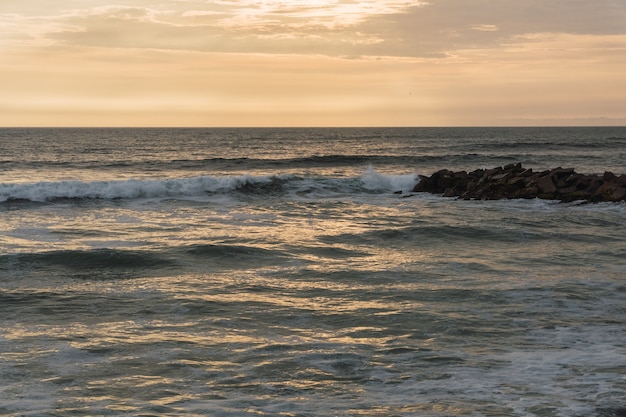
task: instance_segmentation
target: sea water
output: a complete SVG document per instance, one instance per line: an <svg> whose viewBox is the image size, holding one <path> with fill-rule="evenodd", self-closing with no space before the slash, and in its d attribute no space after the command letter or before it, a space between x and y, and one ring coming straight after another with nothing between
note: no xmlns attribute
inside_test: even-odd
<svg viewBox="0 0 626 417"><path fill-rule="evenodd" d="M622 203L581 204L539 200L466 201L411 192L420 174L428 175L441 168L472 170L520 162L533 170L571 166L581 173L626 173L626 128L138 129L0 129L0 416L162 416L622 416L626 414L626 205Z"/></svg>

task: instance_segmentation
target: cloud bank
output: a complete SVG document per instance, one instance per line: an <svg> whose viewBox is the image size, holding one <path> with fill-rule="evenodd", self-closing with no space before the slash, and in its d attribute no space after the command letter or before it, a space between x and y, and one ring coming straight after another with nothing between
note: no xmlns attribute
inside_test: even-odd
<svg viewBox="0 0 626 417"><path fill-rule="evenodd" d="M121 48L142 48L237 53L300 54L317 54L335 56L361 56L442 57L460 50L490 48L541 40L532 34L569 34L599 36L626 35L626 8L622 0L600 0L592 2L579 0L500 0L496 2L481 0L431 0L427 2L412 0L388 0L366 1L342 0L327 1L301 0L283 1L279 0L201 1L188 0L165 2L134 1L132 5L100 5L89 8L69 8L81 2L70 2L66 7L46 16L34 14L37 8L23 5L23 10L14 5L12 13L3 13L2 21L15 38L32 39L64 45Z"/></svg>

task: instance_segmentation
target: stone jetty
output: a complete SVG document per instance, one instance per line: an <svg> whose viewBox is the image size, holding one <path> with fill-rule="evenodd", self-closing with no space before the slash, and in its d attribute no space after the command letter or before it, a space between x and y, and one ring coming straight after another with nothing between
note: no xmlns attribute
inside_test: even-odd
<svg viewBox="0 0 626 417"><path fill-rule="evenodd" d="M523 168L520 163L489 169L479 169L470 172L464 171L455 172L445 169L436 172L429 177L420 175L420 182L414 187L413 192L425 192L464 199L492 200L503 199L529 199L536 198L558 200L565 202L579 201L596 202L614 202L626 200L626 174L618 176L610 172L606 172L601 175L577 174L573 168L557 168L536 172L529 168Z"/></svg>

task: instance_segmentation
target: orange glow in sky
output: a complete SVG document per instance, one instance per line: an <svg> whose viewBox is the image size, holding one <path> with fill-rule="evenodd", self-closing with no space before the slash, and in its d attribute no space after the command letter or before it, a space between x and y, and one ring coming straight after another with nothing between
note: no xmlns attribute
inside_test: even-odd
<svg viewBox="0 0 626 417"><path fill-rule="evenodd" d="M488 2L477 0L291 0L133 0L122 2L107 0L26 0L0 3L0 126L395 126L508 125L626 125L626 3L622 0L543 0L533 1L503 0Z"/></svg>

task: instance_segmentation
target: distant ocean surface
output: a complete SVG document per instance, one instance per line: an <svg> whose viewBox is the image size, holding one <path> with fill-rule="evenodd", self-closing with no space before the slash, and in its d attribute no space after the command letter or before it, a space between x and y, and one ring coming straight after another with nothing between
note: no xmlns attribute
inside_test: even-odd
<svg viewBox="0 0 626 417"><path fill-rule="evenodd" d="M163 129L0 129L0 416L486 416L605 417L626 415L626 205L622 203L579 204L540 200L465 201L411 192L420 174L428 175L442 168L471 170L517 163L536 170L571 166L581 173L626 173L626 127L586 128Z"/></svg>

